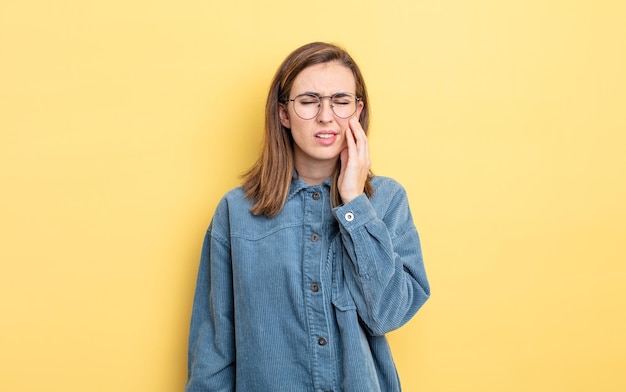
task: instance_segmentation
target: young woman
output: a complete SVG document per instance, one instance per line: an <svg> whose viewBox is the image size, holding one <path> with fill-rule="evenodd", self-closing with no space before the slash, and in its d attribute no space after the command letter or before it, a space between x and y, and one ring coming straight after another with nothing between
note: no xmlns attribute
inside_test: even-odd
<svg viewBox="0 0 626 392"><path fill-rule="evenodd" d="M264 148L256 164L245 174L242 186L227 193L219 204L206 234L200 264L192 316L189 344L189 375L185 390L189 392L209 391L276 392L340 391L387 392L400 391L400 384L385 334L405 324L426 301L430 293L419 242L404 189L393 179L371 175L367 135L369 120L369 104L365 84L359 68L345 50L327 43L312 43L297 49L284 60L273 80L267 101Z"/></svg>

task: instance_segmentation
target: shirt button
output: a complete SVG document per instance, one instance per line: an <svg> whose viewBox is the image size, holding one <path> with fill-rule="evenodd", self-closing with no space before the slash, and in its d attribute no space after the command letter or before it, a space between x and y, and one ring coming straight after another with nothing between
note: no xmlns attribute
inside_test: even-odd
<svg viewBox="0 0 626 392"><path fill-rule="evenodd" d="M344 217L346 221L350 222L353 221L354 217L354 214L351 212L347 212L349 213L346 213Z"/></svg>
<svg viewBox="0 0 626 392"><path fill-rule="evenodd" d="M320 193L318 192L314 192L312 196L313 199L315 200L319 200L320 198Z"/></svg>
<svg viewBox="0 0 626 392"><path fill-rule="evenodd" d="M312 234L311 239L312 242L317 242L319 239L319 235L317 234Z"/></svg>
<svg viewBox="0 0 626 392"><path fill-rule="evenodd" d="M321 346L325 346L327 344L327 340L323 337L320 337L318 340L318 344Z"/></svg>
<svg viewBox="0 0 626 392"><path fill-rule="evenodd" d="M320 291L319 290L319 284L317 283L312 283L311 286L311 291L316 292Z"/></svg>

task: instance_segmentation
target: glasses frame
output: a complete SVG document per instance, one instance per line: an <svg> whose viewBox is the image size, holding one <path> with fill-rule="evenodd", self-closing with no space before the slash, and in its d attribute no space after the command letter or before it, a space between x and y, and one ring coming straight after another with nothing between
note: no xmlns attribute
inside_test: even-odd
<svg viewBox="0 0 626 392"><path fill-rule="evenodd" d="M303 93L296 96L292 99L285 99L283 103L294 102L300 97L305 96L317 97L319 99L319 103L317 107L317 111L315 115L309 118L306 118L299 114L296 109L294 103L294 111L298 117L304 120L311 120L317 117L321 111L322 101L325 97L330 99L330 106L333 114L340 118L345 119L349 118L356 113L358 109L358 105L362 98L353 93L345 92L339 92L328 96L324 96L314 93ZM349 95L355 98L355 110L350 115L345 117L338 115L335 111L333 103L334 98L340 95Z"/></svg>

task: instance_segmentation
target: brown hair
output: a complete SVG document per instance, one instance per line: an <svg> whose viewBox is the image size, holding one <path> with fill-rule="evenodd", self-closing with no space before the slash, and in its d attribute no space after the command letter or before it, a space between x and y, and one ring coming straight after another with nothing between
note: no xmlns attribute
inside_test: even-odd
<svg viewBox="0 0 626 392"><path fill-rule="evenodd" d="M356 94L364 104L359 120L367 135L369 124L369 102L364 80L358 67L352 58L344 49L332 44L320 42L314 42L303 46L292 52L283 62L276 73L270 87L265 110L265 132L262 151L258 160L243 176L242 186L248 199L254 203L251 212L255 215L264 214L269 217L274 217L282 210L287 198L294 171L293 140L290 132L281 123L279 113L279 103L288 99L294 80L302 70L313 65L331 62L338 62L351 70L354 76L356 87ZM331 203L333 207L342 204L337 185L340 168L339 160L331 184ZM371 174L365 184L365 193L369 198L373 193L373 188L370 182Z"/></svg>

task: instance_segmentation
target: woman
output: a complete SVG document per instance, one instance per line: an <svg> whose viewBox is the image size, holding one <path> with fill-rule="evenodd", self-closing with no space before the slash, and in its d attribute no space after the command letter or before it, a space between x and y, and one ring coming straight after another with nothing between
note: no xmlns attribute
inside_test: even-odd
<svg viewBox="0 0 626 392"><path fill-rule="evenodd" d="M256 164L245 174L242 186L227 193L218 205L204 241L193 308L189 346L189 376L185 391L298 391L400 391L400 384L385 334L405 324L427 300L430 292L422 259L420 244L403 188L395 180L371 175L367 135L369 119L369 104L364 80L355 62L342 48L326 43L311 43L296 50L284 60L273 80L266 105L266 130L263 150Z"/></svg>

